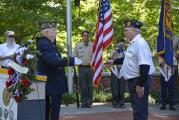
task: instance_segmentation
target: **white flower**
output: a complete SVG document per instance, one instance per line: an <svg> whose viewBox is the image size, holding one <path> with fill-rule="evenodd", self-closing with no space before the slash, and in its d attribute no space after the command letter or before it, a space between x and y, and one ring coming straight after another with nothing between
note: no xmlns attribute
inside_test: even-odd
<svg viewBox="0 0 179 120"><path fill-rule="evenodd" d="M24 52L28 50L28 48L26 47L21 47L23 48L19 48L16 52L16 54L18 54L22 55Z"/></svg>
<svg viewBox="0 0 179 120"><path fill-rule="evenodd" d="M34 57L34 55L28 54L26 56L27 61L28 60L35 58Z"/></svg>

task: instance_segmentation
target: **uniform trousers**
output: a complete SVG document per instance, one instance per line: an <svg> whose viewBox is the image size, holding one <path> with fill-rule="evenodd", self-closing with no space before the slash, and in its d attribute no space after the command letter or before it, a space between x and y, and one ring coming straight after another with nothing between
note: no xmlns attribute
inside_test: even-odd
<svg viewBox="0 0 179 120"><path fill-rule="evenodd" d="M173 106L174 102L174 76L171 76L171 77L168 82L166 82L164 77L163 76L162 74L161 77L161 103L162 105L166 105L167 95L167 90L169 94L169 98L168 96L169 100L169 105L172 106Z"/></svg>
<svg viewBox="0 0 179 120"><path fill-rule="evenodd" d="M125 84L125 80L121 78L120 80L112 71L111 73L111 84L110 82L111 86L112 98L112 104L113 106L120 105L124 105L125 101L124 100L124 96Z"/></svg>
<svg viewBox="0 0 179 120"><path fill-rule="evenodd" d="M46 120L59 120L60 116L59 118L60 114L60 110L61 100L61 95L59 96L46 96Z"/></svg>
<svg viewBox="0 0 179 120"><path fill-rule="evenodd" d="M140 81L139 77L130 79L128 81L128 87L131 99L131 106L132 104L133 114L134 120L148 120L148 90L151 84L151 76L149 76L148 81L147 81L145 85L144 83L144 96L142 97L138 97L138 96L136 92L136 86L139 79Z"/></svg>
<svg viewBox="0 0 179 120"><path fill-rule="evenodd" d="M174 65L174 104L176 104L179 100L179 88L177 83L179 79L178 78L178 65Z"/></svg>
<svg viewBox="0 0 179 120"><path fill-rule="evenodd" d="M86 107L90 107L92 105L93 97L93 90L92 81L93 73L91 67L87 66L79 66L79 82L81 97L82 106Z"/></svg>

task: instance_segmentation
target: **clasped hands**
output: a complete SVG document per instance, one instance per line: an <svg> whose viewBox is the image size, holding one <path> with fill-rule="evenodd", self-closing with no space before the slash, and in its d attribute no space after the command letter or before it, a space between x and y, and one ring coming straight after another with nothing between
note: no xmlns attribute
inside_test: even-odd
<svg viewBox="0 0 179 120"><path fill-rule="evenodd" d="M113 60L107 60L103 65L103 69L111 67L113 64Z"/></svg>
<svg viewBox="0 0 179 120"><path fill-rule="evenodd" d="M76 57L75 56L74 64L76 65L80 65L82 62L82 60Z"/></svg>

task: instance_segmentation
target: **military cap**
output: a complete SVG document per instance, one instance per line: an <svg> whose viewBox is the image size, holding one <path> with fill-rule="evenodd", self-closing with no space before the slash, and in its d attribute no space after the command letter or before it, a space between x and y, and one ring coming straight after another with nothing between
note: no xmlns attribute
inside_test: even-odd
<svg viewBox="0 0 179 120"><path fill-rule="evenodd" d="M52 28L56 28L56 22L50 21L44 21L40 22L39 26L40 24L40 30Z"/></svg>
<svg viewBox="0 0 179 120"><path fill-rule="evenodd" d="M131 27L141 29L141 28L143 25L143 23L139 21L135 20L125 20L124 23L124 27Z"/></svg>

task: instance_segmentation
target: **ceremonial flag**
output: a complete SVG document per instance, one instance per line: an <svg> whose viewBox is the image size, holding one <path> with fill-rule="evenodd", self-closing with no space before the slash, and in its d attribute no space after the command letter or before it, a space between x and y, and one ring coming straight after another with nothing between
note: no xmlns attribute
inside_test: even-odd
<svg viewBox="0 0 179 120"><path fill-rule="evenodd" d="M110 1L108 0L101 0L100 3L99 15L97 21L96 27L95 40L93 46L92 66L95 72L94 75L93 80L93 84L96 88L98 85L101 77L102 69L102 60L103 50L111 43L113 34L112 21L112 13L110 5Z"/></svg>
<svg viewBox="0 0 179 120"><path fill-rule="evenodd" d="M170 78L172 74L173 68L173 50L172 33L171 28L172 24L171 11L171 0L162 0L161 13L160 12L159 27L159 32L157 42L157 52L159 56L162 60L164 62L164 66L161 67L160 70L164 77L167 82Z"/></svg>

